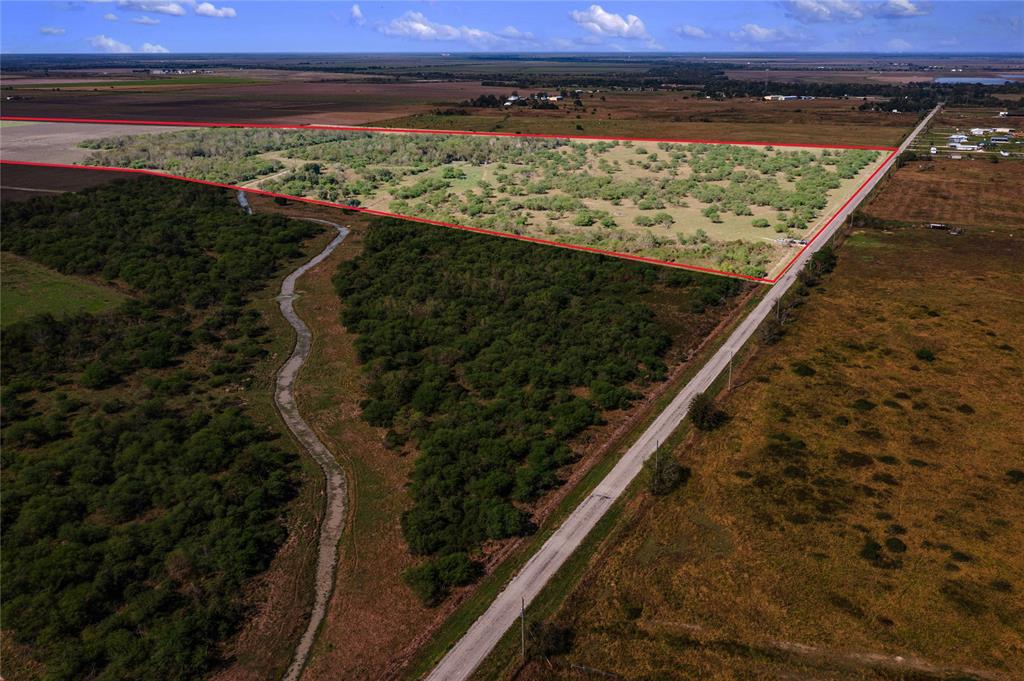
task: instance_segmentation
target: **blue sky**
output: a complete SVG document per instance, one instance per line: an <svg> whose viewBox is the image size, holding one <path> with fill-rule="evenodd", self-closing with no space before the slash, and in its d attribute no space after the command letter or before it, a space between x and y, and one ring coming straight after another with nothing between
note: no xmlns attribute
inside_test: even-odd
<svg viewBox="0 0 1024 681"><path fill-rule="evenodd" d="M971 0L817 0L686 2L533 2L491 1L347 2L148 0L14 1L0 1L0 50L7 53L364 52L646 52L1024 52L1024 2Z"/></svg>

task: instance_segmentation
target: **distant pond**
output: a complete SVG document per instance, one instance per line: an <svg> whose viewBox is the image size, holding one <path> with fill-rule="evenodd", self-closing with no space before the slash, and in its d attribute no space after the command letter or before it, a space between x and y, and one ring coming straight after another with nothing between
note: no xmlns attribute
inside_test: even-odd
<svg viewBox="0 0 1024 681"><path fill-rule="evenodd" d="M939 77L934 79L934 82L940 84L966 84L1001 85L1020 81L1013 79L1001 77Z"/></svg>

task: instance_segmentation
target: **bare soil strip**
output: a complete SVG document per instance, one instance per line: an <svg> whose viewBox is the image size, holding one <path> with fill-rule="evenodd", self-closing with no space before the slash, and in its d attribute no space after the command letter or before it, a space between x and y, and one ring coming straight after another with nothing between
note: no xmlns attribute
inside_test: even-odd
<svg viewBox="0 0 1024 681"><path fill-rule="evenodd" d="M319 627L325 615L333 587L339 545L347 511L347 484L345 474L331 453L301 416L295 400L294 385L299 371L309 356L312 343L312 333L294 309L296 283L305 273L325 260L342 242L349 233L348 229L332 222L310 218L302 218L335 228L339 233L319 254L301 266L284 279L278 299L281 313L296 331L296 342L293 352L277 374L274 400L283 420L305 450L322 467L326 481L326 495L325 514L321 525L315 579L315 599L310 619L297 647L291 664L284 678L288 681L298 681Z"/></svg>

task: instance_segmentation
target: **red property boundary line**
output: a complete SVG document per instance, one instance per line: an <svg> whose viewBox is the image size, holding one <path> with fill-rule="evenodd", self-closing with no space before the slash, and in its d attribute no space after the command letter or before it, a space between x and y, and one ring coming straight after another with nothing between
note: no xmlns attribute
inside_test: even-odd
<svg viewBox="0 0 1024 681"><path fill-rule="evenodd" d="M347 126L210 123L128 120L0 116L0 120L49 122L226 128L255 128L427 134L459 134L463 135L563 139L659 142L687 144L723 144L809 148L832 148L889 151L889 155L846 201L810 238L774 278L758 277L688 264L665 261L647 257L490 230L338 203L180 176L155 170L8 160L0 160L3 165L26 166L139 174L189 182L226 189L245 192L384 217L389 217L487 235L597 254L640 262L735 278L759 283L774 284L792 267L795 262L836 219L875 176L885 168L898 151L897 148L849 145L790 144L699 140L605 137L539 134L381 128Z"/></svg>

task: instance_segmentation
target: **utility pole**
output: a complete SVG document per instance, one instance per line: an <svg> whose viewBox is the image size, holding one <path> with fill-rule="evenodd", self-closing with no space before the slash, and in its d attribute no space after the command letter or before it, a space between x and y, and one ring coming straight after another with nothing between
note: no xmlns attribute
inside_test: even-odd
<svg viewBox="0 0 1024 681"><path fill-rule="evenodd" d="M521 639L522 661L524 666L526 663L526 647L525 624L525 597L521 597Z"/></svg>
<svg viewBox="0 0 1024 681"><path fill-rule="evenodd" d="M732 384L732 367L733 363L734 351L730 351L730 356L728 370L728 390L731 390Z"/></svg>

